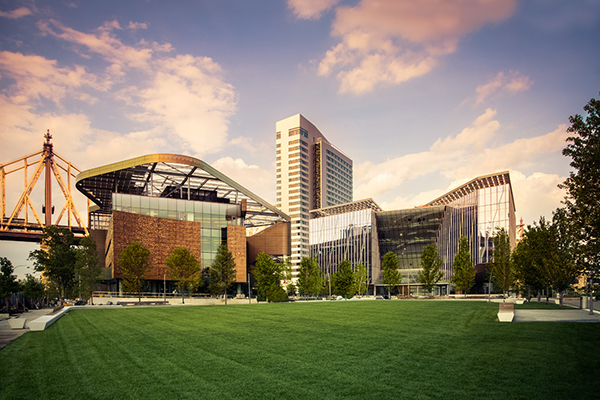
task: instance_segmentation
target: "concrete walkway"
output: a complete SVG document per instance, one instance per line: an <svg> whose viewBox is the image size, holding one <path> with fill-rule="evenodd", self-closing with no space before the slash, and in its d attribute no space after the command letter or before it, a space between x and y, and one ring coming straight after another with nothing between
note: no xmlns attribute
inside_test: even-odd
<svg viewBox="0 0 600 400"><path fill-rule="evenodd" d="M0 321L0 350L4 347L9 343L24 334L30 331L29 328L29 323L34 320L42 316L49 314L53 312L53 308L44 308L46 309L35 310L31 310L26 313L19 314L19 318L26 318L27 320L25 325L25 329L11 329L10 325L8 320L4 320Z"/></svg>
<svg viewBox="0 0 600 400"><path fill-rule="evenodd" d="M513 322L600 322L600 314L596 313L596 312L592 315L589 314L589 310L574 309L570 309L555 310L531 309L526 310L520 309L515 309Z"/></svg>

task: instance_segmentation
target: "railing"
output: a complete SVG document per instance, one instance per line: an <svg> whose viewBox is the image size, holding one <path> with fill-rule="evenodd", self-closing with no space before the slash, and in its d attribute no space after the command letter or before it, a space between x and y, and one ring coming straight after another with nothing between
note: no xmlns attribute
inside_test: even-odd
<svg viewBox="0 0 600 400"><path fill-rule="evenodd" d="M94 291L92 294L93 297L98 298L104 297L117 298L136 298L140 297L137 293L133 293L110 291ZM153 292L142 292L141 297L145 298L177 298L183 295L180 293L173 293ZM190 294L186 293L185 296L187 298L210 298L212 295L205 293L194 293Z"/></svg>

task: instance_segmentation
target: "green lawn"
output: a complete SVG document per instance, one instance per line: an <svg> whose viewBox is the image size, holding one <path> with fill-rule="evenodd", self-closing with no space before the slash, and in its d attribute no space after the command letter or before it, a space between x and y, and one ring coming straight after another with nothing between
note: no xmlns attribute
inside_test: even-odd
<svg viewBox="0 0 600 400"><path fill-rule="evenodd" d="M134 309L104 309L72 311L45 331L27 333L0 351L0 399L55 399L163 399L203 398L208 399L399 399L437 398L442 399L556 399L597 398L599 393L600 323L496 323L497 303L445 301L347 301L324 303L165 307Z"/></svg>

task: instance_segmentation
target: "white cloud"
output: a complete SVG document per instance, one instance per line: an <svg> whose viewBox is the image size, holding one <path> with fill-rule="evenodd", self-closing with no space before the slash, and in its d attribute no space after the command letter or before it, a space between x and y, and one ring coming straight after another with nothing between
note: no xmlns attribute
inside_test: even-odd
<svg viewBox="0 0 600 400"><path fill-rule="evenodd" d="M533 81L527 76L522 75L517 71L511 71L507 74L501 71L488 83L478 86L476 89L477 94L476 99L476 104L481 104L489 97L495 94L502 93L506 93L513 94L522 91L526 91L533 85Z"/></svg>
<svg viewBox="0 0 600 400"><path fill-rule="evenodd" d="M0 71L4 74L2 78L9 77L15 81L8 89L13 101L17 103L38 102L42 97L52 101L58 105L68 93L84 100L93 99L80 91L86 88L92 88L96 90L105 90L104 84L99 84L96 76L86 71L83 66L77 65L70 67L57 67L57 61L44 58L40 56L2 51L0 55Z"/></svg>
<svg viewBox="0 0 600 400"><path fill-rule="evenodd" d="M79 123L72 125L80 130L66 145L84 159L102 161L101 153L125 158L138 155L144 150L151 152L170 150L201 156L221 150L228 142L227 136L229 119L236 111L237 95L232 85L224 81L220 65L210 58L181 54L169 55L174 49L169 43L159 44L142 40L134 45L125 44L118 36L122 29L118 21L108 21L90 33L79 32L54 20L37 22L41 32L74 45L73 50L83 57L84 62L93 58L88 67L75 64L62 66L60 60L50 60L42 56L7 52L0 52L0 78L6 86L1 92L6 114L2 122L4 134L21 143L28 143L28 137L40 137L52 120L63 123L77 115ZM129 119L129 131L112 132L97 128L91 121L97 121L99 117L65 112L63 102L76 98L88 104L93 104L105 114L100 118ZM48 99L57 106L50 111L43 99ZM55 127L60 131L70 129L59 124Z"/></svg>
<svg viewBox="0 0 600 400"><path fill-rule="evenodd" d="M441 58L455 51L461 38L486 24L499 22L509 17L516 9L516 0L432 0L425 3L408 0L362 0L356 7L341 6L336 9L336 18L332 27L332 35L341 38L341 42L326 53L319 65L318 73L323 77L335 72L340 82L340 93L348 92L358 94L371 91L379 84L398 84L430 72L437 64Z"/></svg>
<svg viewBox="0 0 600 400"><path fill-rule="evenodd" d="M449 182L447 190L454 188L478 176L509 170L514 181L514 188L519 215L529 218L535 218L535 208L539 206L540 215L547 215L558 206L564 194L555 185L563 179L555 175L544 174L537 172L527 177L521 170L525 169L536 170L541 156L557 153L564 147L567 134L565 125L559 126L556 130L540 136L519 139L503 145L499 133L501 126L496 118L496 111L489 109L469 126L456 135L438 139L427 151L397 157L378 164L367 162L355 166L355 198L376 197L384 198L380 203L385 208L402 208L422 205L447 191L439 189L429 189L425 192L416 194L406 193L400 186L416 179L443 181ZM545 197L540 201L540 193Z"/></svg>
<svg viewBox="0 0 600 400"><path fill-rule="evenodd" d="M8 18L11 19L15 19L23 17L24 16L31 15L34 13L28 8L24 7L20 7L20 8L10 11L6 12L0 11L0 17Z"/></svg>
<svg viewBox="0 0 600 400"><path fill-rule="evenodd" d="M323 13L329 10L339 3L340 0L288 0L288 7L293 11L297 18L302 19L319 19Z"/></svg>
<svg viewBox="0 0 600 400"><path fill-rule="evenodd" d="M222 157L210 165L262 198L273 204L274 196L274 178L272 170L265 170L256 165L248 165L243 159L234 159L230 157Z"/></svg>
<svg viewBox="0 0 600 400"><path fill-rule="evenodd" d="M138 22L129 21L128 28L129 29L135 30L140 29L147 29L147 24Z"/></svg>

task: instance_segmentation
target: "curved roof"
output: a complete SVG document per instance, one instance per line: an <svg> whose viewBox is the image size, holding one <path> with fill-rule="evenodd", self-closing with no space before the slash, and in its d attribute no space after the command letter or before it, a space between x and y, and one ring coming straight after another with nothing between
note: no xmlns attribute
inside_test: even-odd
<svg viewBox="0 0 600 400"><path fill-rule="evenodd" d="M224 202L241 204L244 199L246 203L246 213L245 224L251 226L267 225L279 221L290 221L290 217L261 198L201 160L189 156L170 154L150 154L83 171L76 178L76 188L97 205L102 213L110 214L112 210L112 193L120 193L154 197L165 197Z"/></svg>
<svg viewBox="0 0 600 400"><path fill-rule="evenodd" d="M510 194L513 206L516 209L514 205L514 198L510 178L509 171L505 171L477 177L453 190L452 190L432 201L420 207L438 206L441 205L451 204L461 198L476 190L508 184L510 188Z"/></svg>

